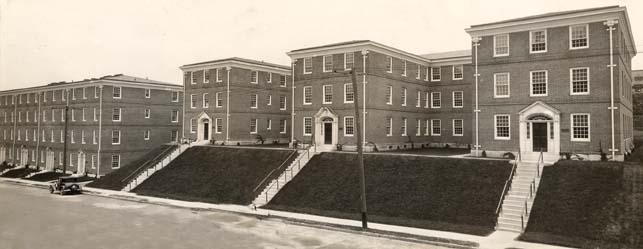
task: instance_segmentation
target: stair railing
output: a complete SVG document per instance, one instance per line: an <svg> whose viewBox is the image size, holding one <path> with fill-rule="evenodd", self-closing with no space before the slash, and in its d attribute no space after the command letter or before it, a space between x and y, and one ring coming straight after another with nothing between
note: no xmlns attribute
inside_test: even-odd
<svg viewBox="0 0 643 249"><path fill-rule="evenodd" d="M505 182L501 196L499 201L497 205L496 212L496 216L498 215L501 210L502 204L504 201L506 195L511 185L511 182L516 171L518 162L514 160L510 174Z"/></svg>
<svg viewBox="0 0 643 249"><path fill-rule="evenodd" d="M537 176L540 177L541 175L540 171L541 165L544 165L544 155L542 149L541 149L538 161L536 167L537 165Z"/></svg>
<svg viewBox="0 0 643 249"><path fill-rule="evenodd" d="M260 182L253 190L253 194L254 193L262 186L266 183L266 182L274 173L275 172L283 167L293 156L297 154L298 151L297 150L293 150L293 151L280 165L269 172Z"/></svg>
<svg viewBox="0 0 643 249"><path fill-rule="evenodd" d="M297 171L298 173L301 169L301 162L304 157L308 160L310 159L310 150L312 146L308 145L305 149L305 152L296 158L297 162ZM269 185L268 186L265 190L263 194L265 199L266 204L269 200L268 194L271 189L275 188L278 190L280 189L279 184L279 178L278 176L275 180L275 184ZM291 181L294 177L294 165L293 163L293 168L287 169L284 170L284 176L283 181L284 179L284 184L288 182L288 170L290 173L290 179ZM253 191L255 194L261 185L260 183ZM268 179L269 174L264 180Z"/></svg>
<svg viewBox="0 0 643 249"><path fill-rule="evenodd" d="M142 172L139 171L146 167L150 168L149 164L151 163L149 162L156 162L159 158L160 157L164 157L170 154L175 150L173 149L179 149L179 146L172 145L165 149L160 153L158 154L153 158L146 161L134 171L132 172L127 176L123 179L122 178L121 182L129 182L133 179L131 178L136 175L138 177ZM172 152L167 153L169 152L167 151L172 150Z"/></svg>

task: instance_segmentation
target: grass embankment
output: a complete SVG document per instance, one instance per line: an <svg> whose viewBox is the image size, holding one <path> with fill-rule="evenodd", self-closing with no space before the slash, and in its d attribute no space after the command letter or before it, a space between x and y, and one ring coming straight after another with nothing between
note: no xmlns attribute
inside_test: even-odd
<svg viewBox="0 0 643 249"><path fill-rule="evenodd" d="M138 194L192 201L215 203L239 204L246 205L251 203L258 194L252 190L274 169L278 167L288 159L283 168L287 167L297 155L289 156L295 151L291 150L261 149L200 146L196 146L188 149L164 168L153 175L133 190ZM281 172L275 172L272 178L278 177ZM259 188L259 193L263 189Z"/></svg>
<svg viewBox="0 0 643 249"><path fill-rule="evenodd" d="M507 161L420 157L415 156L383 155L365 154L366 188L366 195L369 219L373 222L482 235L490 234L494 229L496 218L495 211L505 182L511 170L511 166ZM342 153L323 153L314 157L299 174L278 193L265 208L358 220L360 216L358 171L356 166L356 154Z"/></svg>
<svg viewBox="0 0 643 249"><path fill-rule="evenodd" d="M132 179L142 172L148 169L148 167L140 167L147 163L149 167L153 166L179 146L173 145L163 145L154 149L138 159L118 169L117 169L87 185L87 186L91 187L115 190L122 190L129 182Z"/></svg>
<svg viewBox="0 0 643 249"><path fill-rule="evenodd" d="M38 170L29 168L18 168L20 169L16 169L8 171L1 176L0 177L11 178L22 178L32 173L39 172Z"/></svg>
<svg viewBox="0 0 643 249"><path fill-rule="evenodd" d="M608 162L568 161L560 161L553 166L545 168L526 231L522 236L521 240L583 248L643 248L643 231L641 225L643 221L643 212L641 208L643 200L643 172L638 164L632 163Z"/></svg>

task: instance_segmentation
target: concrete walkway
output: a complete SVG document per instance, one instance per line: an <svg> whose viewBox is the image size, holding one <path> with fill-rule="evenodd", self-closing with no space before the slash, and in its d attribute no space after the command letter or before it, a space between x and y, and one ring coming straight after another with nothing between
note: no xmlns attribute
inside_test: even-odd
<svg viewBox="0 0 643 249"><path fill-rule="evenodd" d="M383 224L370 222L369 228L375 236L388 236L405 240L418 241L423 241L427 243L457 248L482 248L487 249L510 248L537 249L565 249L565 247L519 241L515 240L519 234L510 232L498 231L486 236L480 236L434 230ZM131 192L126 192L84 187L84 193L99 196L174 207L231 212L267 218L274 217L300 222L304 224L317 224L356 231L361 230L361 221L344 219L264 209L248 206L225 204L215 204L199 202L192 202L138 195ZM0 178L0 181L4 182L20 184L43 188L47 188L50 183L26 180L22 179Z"/></svg>

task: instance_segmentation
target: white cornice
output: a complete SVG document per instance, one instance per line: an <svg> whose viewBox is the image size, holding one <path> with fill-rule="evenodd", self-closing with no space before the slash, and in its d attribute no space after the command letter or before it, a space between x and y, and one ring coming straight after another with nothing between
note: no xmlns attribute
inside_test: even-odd
<svg viewBox="0 0 643 249"><path fill-rule="evenodd" d="M628 24L622 26L628 35L627 44L632 52L636 55L636 47L631 32L630 24L625 7L616 7L612 8L583 12L557 15L553 16L514 21L470 27L464 30L472 37L490 36L499 34L519 32L538 29L542 29L598 22L603 22L612 19L621 19Z"/></svg>
<svg viewBox="0 0 643 249"><path fill-rule="evenodd" d="M188 66L184 66L178 67L184 71L197 71L207 69L221 68L228 67L234 67L252 70L276 73L276 74L291 75L291 70L282 68L274 67L266 65L262 65L249 63L233 60L225 60L221 61Z"/></svg>
<svg viewBox="0 0 643 249"><path fill-rule="evenodd" d="M161 85L152 83L124 81L104 79L96 79L98 80L85 81L73 82L56 85L48 85L36 87L19 89L8 90L4 91L0 91L0 95L12 95L30 93L38 93L48 91L66 89L100 86L106 85L113 86L117 86L133 88L141 88L157 90L176 91L183 92L183 86L181 85L172 86L168 85Z"/></svg>
<svg viewBox="0 0 643 249"><path fill-rule="evenodd" d="M332 54L339 54L349 52L357 52L366 50L375 52L406 60L421 65L428 66L432 61L423 57L410 53L372 41L365 41L363 42L334 46L315 48L307 49L299 51L289 52L286 54L294 60L306 57L314 57Z"/></svg>

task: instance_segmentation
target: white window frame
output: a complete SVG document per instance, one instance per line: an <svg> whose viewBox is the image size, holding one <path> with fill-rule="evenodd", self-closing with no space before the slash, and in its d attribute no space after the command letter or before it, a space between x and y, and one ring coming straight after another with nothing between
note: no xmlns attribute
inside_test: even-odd
<svg viewBox="0 0 643 249"><path fill-rule="evenodd" d="M590 142L591 140L591 117L590 113L571 113L570 116L570 140L574 142ZM574 115L587 115L588 138L574 138L574 123L573 125L574 118L573 120Z"/></svg>
<svg viewBox="0 0 643 249"><path fill-rule="evenodd" d="M122 139L121 135L121 131L119 130L112 130L111 138L112 136L111 144L114 145L120 145L121 143L121 139ZM115 139L119 140L116 142L114 142ZM117 134L116 138L115 135L115 134Z"/></svg>
<svg viewBox="0 0 643 249"><path fill-rule="evenodd" d="M150 140L150 133L151 133L149 129L147 130L145 130L144 133L144 140L146 141Z"/></svg>
<svg viewBox="0 0 643 249"><path fill-rule="evenodd" d="M312 99L313 95L312 90L312 86L305 86L303 87L302 88L302 92L303 96L302 102L303 100L303 105L312 105ZM307 97L306 90L309 89L310 89L310 102L308 102L306 101Z"/></svg>
<svg viewBox="0 0 643 249"><path fill-rule="evenodd" d="M431 82L436 82L441 81L441 67L439 66L437 67L431 67ZM438 69L438 73L439 72L437 75L438 77L439 78L435 79L436 74L434 74L434 70L432 69Z"/></svg>
<svg viewBox="0 0 643 249"><path fill-rule="evenodd" d="M574 68L570 68L569 71L570 78L569 82L570 82L569 88L570 92L570 95L589 95L591 91L590 85L590 68L588 67L578 67ZM574 93L573 90L573 85L574 81L573 80L573 70L577 70L579 69L585 69L587 72L587 92L582 92Z"/></svg>
<svg viewBox="0 0 643 249"><path fill-rule="evenodd" d="M393 58L391 56L387 56L387 63L386 68L387 66L386 72L388 73L392 73L393 71Z"/></svg>
<svg viewBox="0 0 643 249"><path fill-rule="evenodd" d="M117 86L113 86L112 91L113 89L113 96L112 94L113 99L121 99L122 97L122 87L118 86L117 88ZM116 89L120 89L118 91L118 95L117 97L116 90Z"/></svg>
<svg viewBox="0 0 643 249"><path fill-rule="evenodd" d="M548 38L547 29L540 29L538 30L533 30L529 31L529 52L530 54L545 53L548 51ZM545 45L545 49L541 51L533 51L533 33L537 32L541 32L542 30L544 33Z"/></svg>
<svg viewBox="0 0 643 249"><path fill-rule="evenodd" d="M115 122L121 122L122 120L122 109L120 108L113 108L112 111L112 121ZM115 119L115 110L118 110L118 119ZM72 117L73 119L73 114Z"/></svg>
<svg viewBox="0 0 643 249"><path fill-rule="evenodd" d="M170 114L171 122L174 123L178 123L179 115L179 111L177 110L171 110L171 116ZM176 119L174 120L172 120L172 116L173 117L176 112L176 117L175 115Z"/></svg>
<svg viewBox="0 0 643 249"><path fill-rule="evenodd" d="M464 77L464 69L463 65L453 65L452 68L452 80L462 80ZM461 72L461 76L460 78L456 78L456 76L455 71L456 67L460 68Z"/></svg>
<svg viewBox="0 0 643 249"><path fill-rule="evenodd" d="M430 136L430 127L431 123L430 119L425 119L424 137L425 136Z"/></svg>
<svg viewBox="0 0 643 249"><path fill-rule="evenodd" d="M99 98L100 91L100 87L96 86L94 88L94 97L95 99ZM52 93L52 96L54 96L56 95Z"/></svg>
<svg viewBox="0 0 643 249"><path fill-rule="evenodd" d="M349 137L353 137L355 134L355 120L354 116L345 116L344 119L344 136ZM348 131L347 127L348 127L347 123L347 119L352 119L352 122L353 134L348 134L347 131Z"/></svg>
<svg viewBox="0 0 643 249"><path fill-rule="evenodd" d="M85 130L81 130L81 144L86 144L86 141ZM44 133L44 130L43 131Z"/></svg>
<svg viewBox="0 0 643 249"><path fill-rule="evenodd" d="M267 83L272 83L272 79L273 77L272 76L272 72L268 72L268 76Z"/></svg>
<svg viewBox="0 0 643 249"><path fill-rule="evenodd" d="M209 93L203 93L202 96L202 108L209 108L209 102L208 97Z"/></svg>
<svg viewBox="0 0 643 249"><path fill-rule="evenodd" d="M323 62L322 64L323 66L322 71L325 72L332 72L333 68L333 55L323 55L322 58ZM329 59L330 63L330 67L328 70L327 66L326 61L327 63L327 57L331 59Z"/></svg>
<svg viewBox="0 0 643 249"><path fill-rule="evenodd" d="M267 105L270 106L272 105L272 95L267 95L268 99L267 97Z"/></svg>
<svg viewBox="0 0 643 249"><path fill-rule="evenodd" d="M210 76L209 69L204 69L203 71L202 69L203 75L202 74L203 82L205 84L210 83L210 78L209 80ZM206 73L208 77L206 79Z"/></svg>
<svg viewBox="0 0 643 249"><path fill-rule="evenodd" d="M509 114L495 114L494 117L494 139L497 140L510 140L511 138L511 115ZM499 117L500 116L507 116L508 118L508 137L498 137L498 132L497 117Z"/></svg>
<svg viewBox="0 0 643 249"><path fill-rule="evenodd" d="M407 61L405 60L403 60L403 69L402 76L406 77L407 75Z"/></svg>
<svg viewBox="0 0 643 249"><path fill-rule="evenodd" d="M313 68L312 57L304 57L303 60L303 65L302 70L303 68L303 74L312 74L313 70ZM310 64L310 70L311 71L307 71L308 66L309 66L308 64ZM310 63L307 63L307 59L310 62Z"/></svg>
<svg viewBox="0 0 643 249"><path fill-rule="evenodd" d="M322 104L332 104L333 96L333 86L331 85L322 85ZM330 101L326 101L327 87L330 87Z"/></svg>
<svg viewBox="0 0 643 249"><path fill-rule="evenodd" d="M430 73L430 67L427 66L425 69L425 72L424 81L429 81Z"/></svg>
<svg viewBox="0 0 643 249"><path fill-rule="evenodd" d="M198 128L197 125L196 120L193 118L191 118L189 124L190 122L190 132L191 134L195 134L196 133Z"/></svg>
<svg viewBox="0 0 643 249"><path fill-rule="evenodd" d="M302 133L303 131L303 136L312 136L314 126L312 117L304 117L303 120L303 127ZM309 120L310 120L310 133L306 133L306 121Z"/></svg>
<svg viewBox="0 0 643 249"><path fill-rule="evenodd" d="M87 99L86 92L86 87L83 87L82 90L82 99ZM37 99L36 97L36 101L37 103Z"/></svg>
<svg viewBox="0 0 643 249"><path fill-rule="evenodd" d="M401 96L401 106L407 106L407 88L403 87L402 89Z"/></svg>
<svg viewBox="0 0 643 249"><path fill-rule="evenodd" d="M258 94L251 94L251 99L250 108L253 109L257 109L258 107L258 101L259 99ZM252 101L253 103L253 97L254 99L254 105L253 105Z"/></svg>
<svg viewBox="0 0 643 249"><path fill-rule="evenodd" d="M145 98L150 99L151 97L151 89L144 89L144 94Z"/></svg>
<svg viewBox="0 0 643 249"><path fill-rule="evenodd" d="M280 110L287 110L287 97L284 95L280 95ZM282 109L281 100L283 96L283 107Z"/></svg>
<svg viewBox="0 0 643 249"><path fill-rule="evenodd" d="M424 92L425 98L424 103L425 101L424 106L425 107L423 108L428 109L430 105L429 101L430 103L430 92Z"/></svg>
<svg viewBox="0 0 643 249"><path fill-rule="evenodd" d="M253 84L258 84L259 72L257 70L253 70L252 72L251 70L251 76L250 83Z"/></svg>
<svg viewBox="0 0 643 249"><path fill-rule="evenodd" d="M215 75L216 73L215 78L216 82L222 82L222 80L220 76L220 68L215 68Z"/></svg>
<svg viewBox="0 0 643 249"><path fill-rule="evenodd" d="M510 96L511 76L509 72L504 72L502 73L494 73L494 98L509 98ZM507 76L507 95L499 95L497 91L498 84L497 83L497 79L498 75L503 75L506 74ZM531 88L530 91L531 93Z"/></svg>
<svg viewBox="0 0 643 249"><path fill-rule="evenodd" d="M173 93L172 91L171 98L171 102L178 102L179 100L179 93L178 91L174 91ZM176 96L176 99L173 97Z"/></svg>
<svg viewBox="0 0 643 249"><path fill-rule="evenodd" d="M195 100L196 94L191 94L190 97L190 108L192 109L196 109L196 98Z"/></svg>
<svg viewBox="0 0 643 249"><path fill-rule="evenodd" d="M147 108L144 110L144 117L145 119L149 119L151 116L151 109Z"/></svg>
<svg viewBox="0 0 643 249"><path fill-rule="evenodd" d="M441 136L442 127L441 124L441 119L431 119L431 136ZM436 133L434 129L436 128L438 128L440 129L438 129L439 133ZM434 121L437 121L438 125L437 125L438 127L435 125Z"/></svg>
<svg viewBox="0 0 643 249"><path fill-rule="evenodd" d="M271 130L272 126L272 121L271 123L272 120L271 119L267 119L267 128L265 129L270 130Z"/></svg>
<svg viewBox="0 0 643 249"><path fill-rule="evenodd" d="M421 108L421 93L422 93L419 89L417 90L416 91L416 107Z"/></svg>
<svg viewBox="0 0 643 249"><path fill-rule="evenodd" d="M464 120L462 119L452 119L452 136L463 136L464 134ZM461 127L460 127L462 132L461 134L457 134L456 131L456 121L460 121L461 123Z"/></svg>
<svg viewBox="0 0 643 249"><path fill-rule="evenodd" d="M493 44L493 56L496 57L500 57L509 56L510 54L510 38L509 34L497 34L499 35L494 35ZM500 37L506 37L507 41L507 52L501 54L497 53L497 39Z"/></svg>
<svg viewBox="0 0 643 249"><path fill-rule="evenodd" d="M344 103L354 103L354 88L353 91L353 100L348 100L347 95L348 97L348 89L346 88L351 87L352 89L352 83L345 83L344 86Z"/></svg>
<svg viewBox="0 0 643 249"><path fill-rule="evenodd" d="M280 134L286 134L287 130L287 120L283 119L281 120L280 121L280 125L281 131L280 129ZM283 121L283 128L281 128L281 124Z"/></svg>
<svg viewBox="0 0 643 249"><path fill-rule="evenodd" d="M112 169L116 169L120 168L120 158L121 160L120 154L112 154L111 157L111 163L110 165ZM114 166L115 165L117 166Z"/></svg>
<svg viewBox="0 0 643 249"><path fill-rule="evenodd" d="M393 87L391 86L387 86L387 93L386 93L388 97L388 99L387 100L385 95L385 100L387 105L392 105L393 103Z"/></svg>
<svg viewBox="0 0 643 249"><path fill-rule="evenodd" d="M423 135L422 134L422 129L421 131L422 125L422 120L420 119L416 119L416 134L414 135L419 136Z"/></svg>
<svg viewBox="0 0 643 249"><path fill-rule="evenodd" d="M417 64L416 76L416 80L417 78L418 80L421 79L421 65L419 64Z"/></svg>
<svg viewBox="0 0 643 249"><path fill-rule="evenodd" d="M218 108L222 108L223 106L223 101L222 96L223 92L216 92L215 95L215 107Z"/></svg>
<svg viewBox="0 0 643 249"><path fill-rule="evenodd" d="M223 130L223 119L221 118L215 118L215 133L217 134L221 134ZM221 128L219 131L219 126L221 126Z"/></svg>
<svg viewBox="0 0 643 249"><path fill-rule="evenodd" d="M570 50L583 49L589 48L589 41L590 43L589 36L589 24L580 24L578 25L570 25L569 28L569 48ZM572 31L574 27L584 27L585 31L586 38L586 44L585 46L577 47L573 47L572 40Z"/></svg>
<svg viewBox="0 0 643 249"><path fill-rule="evenodd" d="M464 106L464 92L462 91L452 91L452 104L453 108L463 108ZM460 93L461 95L461 104L460 106L456 105L456 93Z"/></svg>
<svg viewBox="0 0 643 249"><path fill-rule="evenodd" d="M354 63L355 61L354 52L346 52L348 53L344 53L344 70L346 71L350 70L354 67L355 63ZM346 66L348 65L347 60L349 54L352 55L352 66L350 67Z"/></svg>
<svg viewBox="0 0 643 249"><path fill-rule="evenodd" d="M534 71L530 71L529 74L530 84L529 93L530 97L541 97L548 96L549 91L548 86L548 70L536 70ZM534 86L533 78L534 80L533 74L540 72L545 72L545 94L533 94L533 84Z"/></svg>
<svg viewBox="0 0 643 249"><path fill-rule="evenodd" d="M406 118L402 118L401 136L408 136L408 125L407 127L408 119Z"/></svg>
<svg viewBox="0 0 643 249"><path fill-rule="evenodd" d="M431 108L433 109L437 109L441 108L441 92L431 92ZM437 93L438 97L439 105L436 106L435 103L435 99L434 94Z"/></svg>

